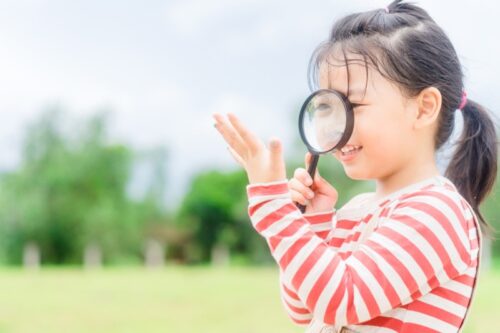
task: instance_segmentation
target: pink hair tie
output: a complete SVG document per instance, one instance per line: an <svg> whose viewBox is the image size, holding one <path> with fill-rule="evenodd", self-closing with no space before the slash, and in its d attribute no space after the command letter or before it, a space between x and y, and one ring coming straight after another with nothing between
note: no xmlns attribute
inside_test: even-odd
<svg viewBox="0 0 500 333"><path fill-rule="evenodd" d="M461 102L458 108L458 109L462 110L465 106L467 102L467 93L464 91L463 90Z"/></svg>

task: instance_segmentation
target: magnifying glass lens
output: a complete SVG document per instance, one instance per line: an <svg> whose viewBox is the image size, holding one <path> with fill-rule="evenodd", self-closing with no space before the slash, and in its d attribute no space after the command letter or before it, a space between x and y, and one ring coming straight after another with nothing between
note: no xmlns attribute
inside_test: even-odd
<svg viewBox="0 0 500 333"><path fill-rule="evenodd" d="M304 104L300 124L302 128L302 136L305 143L317 153L323 153L331 150L338 145L347 129L347 112L345 103L340 96L330 91L321 91L316 94Z"/></svg>

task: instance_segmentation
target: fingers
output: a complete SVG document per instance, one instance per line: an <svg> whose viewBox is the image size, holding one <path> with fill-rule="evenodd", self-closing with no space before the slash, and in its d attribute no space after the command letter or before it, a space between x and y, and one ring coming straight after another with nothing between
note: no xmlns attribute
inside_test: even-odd
<svg viewBox="0 0 500 333"><path fill-rule="evenodd" d="M244 160L240 157L236 151L229 146L227 148L230 153L237 163L243 167L245 166Z"/></svg>
<svg viewBox="0 0 500 333"><path fill-rule="evenodd" d="M216 129L220 132L224 139L232 149L236 152L238 156L245 156L248 148L246 146L243 140L239 134L235 131L232 125L225 120L226 119L219 114L215 113L213 116L216 122L214 125Z"/></svg>
<svg viewBox="0 0 500 333"><path fill-rule="evenodd" d="M288 186L290 190L293 201L301 203L303 205L307 205L307 200L314 198L314 193L307 184L311 184L312 183L311 179L306 170L300 168L295 170L294 177L289 182Z"/></svg>
<svg viewBox="0 0 500 333"><path fill-rule="evenodd" d="M314 197L314 193L310 188L306 186L295 178L292 178L289 182L289 189L296 192L302 196L307 199L311 199Z"/></svg>
<svg viewBox="0 0 500 333"><path fill-rule="evenodd" d="M309 201L304 197L302 193L292 190L290 190L291 196L292 201L295 202L299 203L304 206L307 206L309 203Z"/></svg>
<svg viewBox="0 0 500 333"><path fill-rule="evenodd" d="M308 172L303 168L297 168L294 173L294 178L297 183L293 182L292 184L295 191L301 192L305 197L307 192L310 191L315 195L319 193L325 195L333 197L337 195L335 188L324 179L320 175L317 169L316 170L314 181ZM303 189L307 189L309 191L306 191Z"/></svg>
<svg viewBox="0 0 500 333"><path fill-rule="evenodd" d="M228 149L235 160L245 168L251 183L273 181L286 179L286 170L283 155L283 150L281 142L277 139L271 139L269 143L269 147L266 147L254 134L247 130L239 120L232 114L228 115L229 121L219 114L215 113L213 116L216 122L214 125L229 145Z"/></svg>
<svg viewBox="0 0 500 333"><path fill-rule="evenodd" d="M305 169L301 168L297 168L294 173L294 178L295 178L303 184L308 187L312 185L313 183L312 179L308 172Z"/></svg>
<svg viewBox="0 0 500 333"><path fill-rule="evenodd" d="M228 119L244 142L253 154L254 153L259 149L260 143L260 142L255 135L248 130L234 114L230 113L228 113Z"/></svg>

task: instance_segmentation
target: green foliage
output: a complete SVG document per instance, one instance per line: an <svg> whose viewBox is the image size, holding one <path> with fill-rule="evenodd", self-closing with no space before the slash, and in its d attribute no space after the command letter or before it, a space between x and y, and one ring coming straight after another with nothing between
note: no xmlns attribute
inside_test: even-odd
<svg viewBox="0 0 500 333"><path fill-rule="evenodd" d="M500 241L497 240L500 238L500 209L499 211L500 203L500 188L499 184L500 180L500 168L497 171L497 176L495 185L480 208L481 213L488 223L496 232L493 236L496 241L493 242L492 250L495 255L500 255Z"/></svg>
<svg viewBox="0 0 500 333"><path fill-rule="evenodd" d="M188 247L187 260L194 262L205 262L211 260L211 251L216 244L225 245L234 255L245 254L250 262L271 261L265 240L258 235L253 228L247 214L247 207L246 186L248 182L245 171L240 170L229 173L224 173L217 171L206 171L195 176L178 212L178 219L180 226L192 230L192 237Z"/></svg>
<svg viewBox="0 0 500 333"><path fill-rule="evenodd" d="M108 144L105 131L106 119L104 114L97 115L87 121L79 122L78 126L70 127L64 122L63 113L57 109L47 111L35 122L30 126L24 145L21 167L17 170L3 175L1 179L0 194L0 218L3 222L1 228L3 240L0 245L3 259L11 264L21 262L23 247L28 242L34 242L40 247L43 263L81 263L84 247L89 244L97 244L102 250L105 261L111 262L124 255L139 257L143 239L143 226L147 213L140 204L131 201L127 196L126 190L133 164L133 152L122 144Z"/></svg>
<svg viewBox="0 0 500 333"><path fill-rule="evenodd" d="M248 203L246 193L246 186L248 182L245 171L241 170L225 173L217 171L204 171L194 176L191 185L180 207L176 219L179 227L190 231L189 241L184 244L185 260L189 262L208 262L211 258L211 251L216 244L223 244L230 250L232 257L236 257L240 261L251 263L265 263L272 262L268 247L265 241L252 227L247 212ZM373 190L373 185L368 182L353 181L346 176L341 165L330 156L324 156L320 159L319 166L321 174L334 185L339 192L339 201L335 207L339 207L356 194L367 191ZM287 174L289 178L293 176L294 169L303 166L303 162L295 160L289 158L287 162Z"/></svg>

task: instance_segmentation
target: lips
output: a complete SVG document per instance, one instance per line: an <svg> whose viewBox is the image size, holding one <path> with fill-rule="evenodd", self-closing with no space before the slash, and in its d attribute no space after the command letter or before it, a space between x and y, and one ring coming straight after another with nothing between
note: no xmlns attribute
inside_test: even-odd
<svg viewBox="0 0 500 333"><path fill-rule="evenodd" d="M362 149L362 146L358 145L346 145L340 149L343 154L346 154L352 151L358 150Z"/></svg>
<svg viewBox="0 0 500 333"><path fill-rule="evenodd" d="M347 162L355 158L362 149L364 147L360 145L346 145L343 147L335 153L336 156L340 161Z"/></svg>

